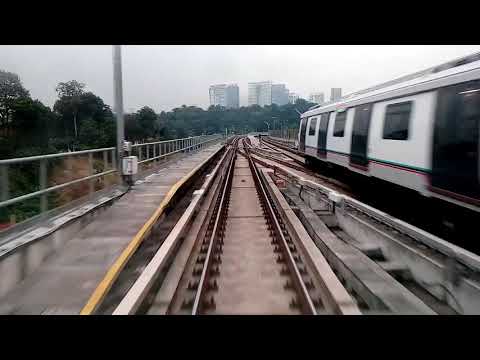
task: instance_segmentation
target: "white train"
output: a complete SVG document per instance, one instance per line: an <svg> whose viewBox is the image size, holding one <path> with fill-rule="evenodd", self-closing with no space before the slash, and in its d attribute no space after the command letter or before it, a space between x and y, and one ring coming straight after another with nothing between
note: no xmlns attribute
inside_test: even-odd
<svg viewBox="0 0 480 360"><path fill-rule="evenodd" d="M346 168L357 173L381 179L419 192L424 195L438 198L480 212L480 186L479 143L480 133L480 53L478 53L350 95L337 102L314 107L302 114L298 142L300 151L304 152L307 158L311 157Z"/></svg>

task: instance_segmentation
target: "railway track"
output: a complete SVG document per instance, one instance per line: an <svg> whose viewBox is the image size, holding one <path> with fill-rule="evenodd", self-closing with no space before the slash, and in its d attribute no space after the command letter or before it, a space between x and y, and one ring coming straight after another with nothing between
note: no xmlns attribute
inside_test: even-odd
<svg viewBox="0 0 480 360"><path fill-rule="evenodd" d="M319 163L302 166L306 169L303 171L299 154L295 149L291 149L270 139L262 139L262 143L269 146L272 152L267 153L260 151L256 153L261 157L275 161L279 164L287 166L295 171L304 173L304 177L320 183L333 189L388 213L437 236L480 255L480 247L478 242L470 240L471 234L476 232L476 224L479 218L478 214L472 212L444 202L434 198L429 198L415 192L376 179L348 173L332 169ZM285 161L283 156L293 159L297 165L290 166L291 161ZM281 155L275 159L275 151ZM417 206L410 206L413 202ZM317 168L312 170L312 165Z"/></svg>
<svg viewBox="0 0 480 360"><path fill-rule="evenodd" d="M177 276L172 282L169 298L163 306L158 300L166 297L169 285L154 286L163 262L154 258L116 309L113 314L151 313L176 314L307 314L360 314L357 305L340 283L311 239L309 245L304 244L304 239L287 226L272 198L264 176L252 160L246 140L234 139L225 155L223 170L218 169L218 183L211 188L212 196L205 204L209 209L196 233L194 224L187 232L195 238L182 264L178 266ZM165 278L168 283L168 273Z"/></svg>
<svg viewBox="0 0 480 360"><path fill-rule="evenodd" d="M335 179L325 176L313 171L306 166L304 158L291 152L291 150L283 150L283 148L262 139L260 143L259 141L254 147L250 142L250 151L259 156L273 161L296 171L304 174L311 179L331 187L343 193L353 196L352 189L346 184ZM269 151L264 150L265 146Z"/></svg>
<svg viewBox="0 0 480 360"><path fill-rule="evenodd" d="M281 191L308 232L327 259L331 267L352 296L356 297L364 314L480 314L480 257L470 252L367 205L315 182L305 179L291 171L279 170L275 174L287 184Z"/></svg>
<svg viewBox="0 0 480 360"><path fill-rule="evenodd" d="M222 157L208 175L202 187L194 192L191 201L149 263L143 266L141 274L132 280L133 284L115 305L110 304L114 315L131 314L183 314L188 315L235 314L480 314L480 257L437 238L329 187L306 173L275 162L281 155L258 151L258 139L237 137L230 140Z"/></svg>
<svg viewBox="0 0 480 360"><path fill-rule="evenodd" d="M362 313L437 314L470 314L478 313L480 306L480 257L464 249L395 218L361 202L356 195L325 182L320 182L307 171L302 172L282 161L276 161L270 152L256 151L256 161L274 168L277 178L285 181L286 185L281 191L285 198L325 256L338 277L361 306ZM277 146L271 146L273 152Z"/></svg>
<svg viewBox="0 0 480 360"><path fill-rule="evenodd" d="M261 183L256 169L250 160L243 155L233 154L223 192L217 202L212 229L204 240L201 253L197 258L197 263L203 263L203 269L198 281L194 280L189 287L197 291L193 300L192 314L205 313L296 313L316 314L321 302L313 299L306 287L312 282L304 281L280 226ZM285 274L288 278L284 285L280 274ZM295 297L289 289L282 289L294 285ZM285 268L279 263L287 263Z"/></svg>
<svg viewBox="0 0 480 360"><path fill-rule="evenodd" d="M245 139L235 144L222 191L216 202L213 215L199 251L194 258L196 264L191 274L186 274L190 279L184 292L182 304L172 307L173 313L210 314L310 314L331 313L322 300L321 287L313 277L271 200L256 166L249 155Z"/></svg>

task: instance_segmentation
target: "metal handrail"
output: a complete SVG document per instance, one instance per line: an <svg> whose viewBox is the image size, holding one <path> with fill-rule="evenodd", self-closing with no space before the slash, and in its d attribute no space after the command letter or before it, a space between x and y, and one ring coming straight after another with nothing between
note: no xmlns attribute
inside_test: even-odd
<svg viewBox="0 0 480 360"><path fill-rule="evenodd" d="M116 161L116 147L109 147L107 148L93 149L80 151L59 153L18 158L0 160L0 208L15 204L31 198L40 197L40 214L48 210L47 194L54 191L85 181L90 181L89 192L94 193L94 184L91 180L118 172ZM216 134L214 135L206 135L141 144L132 145L139 155L140 164L166 157L180 152L193 150L202 147L206 144L222 138L221 135ZM88 155L88 175L83 177L60 184L47 187L47 164L48 160L62 158L77 156L79 155ZM11 165L39 161L39 182L40 190L25 194L12 198L9 197L9 168ZM93 164L93 153L103 153L104 171L97 174L94 173ZM142 150L145 146L147 150L146 159L141 160ZM109 167L108 152L111 152L111 167L107 169ZM149 150L153 146L153 155L151 158ZM158 144L159 155L156 154L156 148ZM163 146L163 153L161 144L166 144L169 146Z"/></svg>
<svg viewBox="0 0 480 360"><path fill-rule="evenodd" d="M107 148L103 148L86 150L81 151L67 152L51 154L42 155L26 157L8 159L0 160L0 165L6 165L32 161L49 159L53 158L73 156L98 152L109 151L115 150L115 147L111 147Z"/></svg>
<svg viewBox="0 0 480 360"><path fill-rule="evenodd" d="M185 140L190 139L201 138L207 136L213 136L211 135L200 135L198 136L190 137L175 139L158 141L154 142L144 143L140 143L134 144L133 143L132 148L140 146L149 145L153 145L158 144L171 142Z"/></svg>
<svg viewBox="0 0 480 360"><path fill-rule="evenodd" d="M48 205L46 195L51 192L72 185L85 181L92 180L101 176L105 176L117 172L116 163L116 147L110 147L108 148L103 148L53 154L42 155L2 160L0 160L0 208L10 205L32 198L40 196L41 200L40 209L40 213L44 212L48 209ZM48 178L47 173L47 164L48 160L62 158L72 157L80 155L88 155L88 159L89 167L87 176L60 184L48 187L47 182ZM40 190L15 197L10 199L9 192L9 166L29 162L39 161L39 182ZM104 169L101 173L94 174L93 163L93 153L103 153ZM111 152L111 168L107 170L108 164L108 152ZM94 192L94 186L92 182L89 189L92 192Z"/></svg>
<svg viewBox="0 0 480 360"><path fill-rule="evenodd" d="M19 202L35 197L46 194L51 192L74 184L93 179L98 177L107 175L113 173L117 171L115 168L114 170L110 170L97 174L70 181L62 184L53 186L48 188L31 193L20 196L4 201L0 203L0 207L4 207Z"/></svg>
<svg viewBox="0 0 480 360"><path fill-rule="evenodd" d="M211 137L210 139L200 142L196 142L191 145L183 146L178 149L179 144L180 140L184 140L186 139L178 139L179 141L173 148L176 150L170 151L170 152L158 155L155 155L155 151L153 157L148 157L147 159L139 161L138 164L142 164L150 161L158 159L184 151L186 151L190 150L195 147L201 146L205 144L219 139L223 137L216 135L214 136L208 136L206 137ZM151 145L150 143L148 144L137 144L140 145ZM158 144L160 143L156 143L154 144Z"/></svg>

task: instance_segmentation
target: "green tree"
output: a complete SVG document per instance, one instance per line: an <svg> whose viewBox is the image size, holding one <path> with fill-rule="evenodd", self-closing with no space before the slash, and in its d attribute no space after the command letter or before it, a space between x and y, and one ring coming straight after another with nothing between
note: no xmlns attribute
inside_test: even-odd
<svg viewBox="0 0 480 360"><path fill-rule="evenodd" d="M13 134L10 139L11 143L18 149L29 148L33 147L38 148L48 148L50 136L54 133L56 118L54 113L46 106L38 100L33 100L29 98L23 98L17 100L12 107L12 124Z"/></svg>
<svg viewBox="0 0 480 360"><path fill-rule="evenodd" d="M0 70L0 129L4 135L8 137L10 134L10 126L12 119L13 108L17 100L29 97L29 93L23 86L18 75L7 71Z"/></svg>
<svg viewBox="0 0 480 360"><path fill-rule="evenodd" d="M56 86L56 91L59 97L57 101L54 106L54 110L59 112L63 115L67 114L65 113L71 114L73 122L74 128L74 133L75 139L78 135L77 118L81 97L84 93L85 84L79 82L75 80L65 82L61 82Z"/></svg>
<svg viewBox="0 0 480 360"><path fill-rule="evenodd" d="M73 85L69 83L62 83L61 89L58 87L63 95L57 100L54 106L55 112L60 116L62 128L57 131L58 136L54 141L59 146L63 146L64 150L71 149L90 148L100 144L103 146L113 146L115 143L115 121L110 106L106 105L102 99L93 93L83 91L83 85L74 81ZM75 115L73 124L74 126L72 130L72 116ZM88 128L83 130L83 125Z"/></svg>
<svg viewBox="0 0 480 360"><path fill-rule="evenodd" d="M138 110L136 114L136 120L141 130L141 140L145 140L149 138L153 138L157 135L158 131L157 127L158 125L158 119L157 115L154 110L147 106L146 106Z"/></svg>

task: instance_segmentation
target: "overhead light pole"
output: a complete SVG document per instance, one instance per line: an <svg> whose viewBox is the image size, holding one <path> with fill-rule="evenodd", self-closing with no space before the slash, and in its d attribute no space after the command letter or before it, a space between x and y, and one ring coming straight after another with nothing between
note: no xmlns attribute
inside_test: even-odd
<svg viewBox="0 0 480 360"><path fill-rule="evenodd" d="M114 110L116 117L117 139L117 167L121 174L122 164L122 160L124 152L124 124L123 101L122 67L121 50L121 45L113 45L113 70L114 104Z"/></svg>

